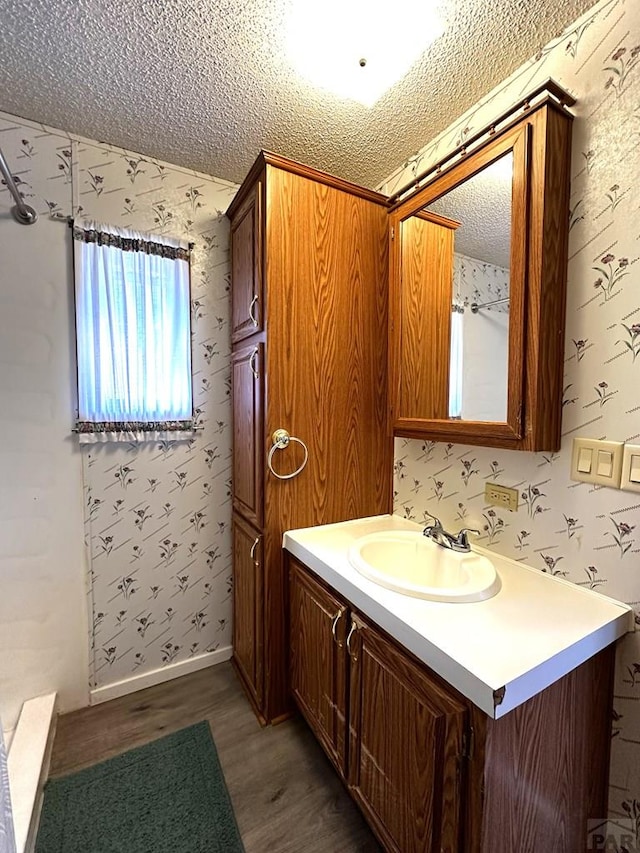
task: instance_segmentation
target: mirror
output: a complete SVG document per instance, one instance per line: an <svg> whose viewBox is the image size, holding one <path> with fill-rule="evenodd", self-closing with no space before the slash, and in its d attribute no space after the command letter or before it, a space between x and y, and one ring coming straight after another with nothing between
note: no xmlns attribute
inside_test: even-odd
<svg viewBox="0 0 640 853"><path fill-rule="evenodd" d="M450 344L448 412L450 418L481 421L507 421L510 257L513 168L513 152L505 154L426 206L423 210L458 223L453 235L452 296Z"/></svg>
<svg viewBox="0 0 640 853"><path fill-rule="evenodd" d="M389 405L392 430L396 436L533 451L558 449L561 433L564 355L564 326L568 245L572 115L566 106L574 101L551 81L534 94L542 96L533 104L530 97L471 136L459 147L414 179L414 184L392 196L389 211L390 240L389 313Z"/></svg>
<svg viewBox="0 0 640 853"><path fill-rule="evenodd" d="M392 375L397 375L396 411L405 435L418 423L428 422L431 431L455 433L472 430L481 424L483 433L510 440L521 438L523 319L525 276L527 176L527 126L523 126L501 136L446 172L391 211L392 221L397 222L397 246L392 248L397 286L392 294L392 312L399 318L400 334L391 333L393 353Z"/></svg>

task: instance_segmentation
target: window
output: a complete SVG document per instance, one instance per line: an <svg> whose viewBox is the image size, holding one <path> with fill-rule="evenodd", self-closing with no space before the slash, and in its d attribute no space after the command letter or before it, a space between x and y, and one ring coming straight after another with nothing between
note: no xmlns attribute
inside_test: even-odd
<svg viewBox="0 0 640 853"><path fill-rule="evenodd" d="M183 432L193 430L191 358L189 259L191 249L187 244L88 222L75 223L73 231L75 255L77 362L78 370L78 431L83 441L155 439L155 432Z"/></svg>

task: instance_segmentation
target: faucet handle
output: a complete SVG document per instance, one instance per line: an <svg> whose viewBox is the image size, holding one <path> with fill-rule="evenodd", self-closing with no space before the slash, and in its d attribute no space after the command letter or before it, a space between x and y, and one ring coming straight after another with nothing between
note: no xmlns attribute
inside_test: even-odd
<svg viewBox="0 0 640 853"><path fill-rule="evenodd" d="M430 517L434 523L429 525L426 525L423 531L423 535L428 536L433 532L438 533L443 531L441 520L431 513L425 510L425 515Z"/></svg>
<svg viewBox="0 0 640 853"><path fill-rule="evenodd" d="M458 533L455 540L457 544L467 549L470 548L467 534L471 533L475 535L480 535L480 531L476 529L470 528L462 528Z"/></svg>

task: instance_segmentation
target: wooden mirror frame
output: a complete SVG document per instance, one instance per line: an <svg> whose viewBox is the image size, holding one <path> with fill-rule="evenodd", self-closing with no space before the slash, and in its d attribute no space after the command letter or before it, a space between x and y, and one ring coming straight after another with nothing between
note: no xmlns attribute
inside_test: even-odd
<svg viewBox="0 0 640 853"><path fill-rule="evenodd" d="M560 442L561 404L568 226L569 172L572 113L548 96L452 166L390 208L390 311L389 326L390 416L393 435L526 450L557 450ZM450 326L442 328L451 311L452 285L440 287L428 311L421 312L427 325L418 335L403 327L403 222L452 189L463 183L509 151L513 152L510 266L510 303L507 410L506 422L495 422L453 419L448 417ZM405 373L420 374L420 389L426 389L425 417L408 416L402 409ZM407 351L407 342L413 343L413 351Z"/></svg>

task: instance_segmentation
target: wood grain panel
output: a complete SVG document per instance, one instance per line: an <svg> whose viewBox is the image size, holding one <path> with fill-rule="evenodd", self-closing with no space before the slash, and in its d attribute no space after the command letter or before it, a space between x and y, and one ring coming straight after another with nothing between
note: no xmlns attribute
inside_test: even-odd
<svg viewBox="0 0 640 853"><path fill-rule="evenodd" d="M261 178L267 165L307 178L318 183L322 183L346 193L365 199L386 208L388 201L387 197L377 192L344 179L274 153L262 150L258 156L225 214L231 219L235 219L244 201L251 193L254 182Z"/></svg>
<svg viewBox="0 0 640 853"><path fill-rule="evenodd" d="M462 751L467 709L429 677L425 669L416 665L377 631L358 617L351 617L358 629L351 642L352 660L351 664L349 784L350 790L387 850L403 853L458 853L461 843Z"/></svg>
<svg viewBox="0 0 640 853"><path fill-rule="evenodd" d="M550 104L547 110L536 112L532 118L534 132L540 141L533 151L531 186L527 321L529 328L537 331L527 337L526 360L527 387L526 392L526 434L523 449L556 451L560 449L564 358L564 331L565 327L571 149L571 116Z"/></svg>
<svg viewBox="0 0 640 853"><path fill-rule="evenodd" d="M232 461L233 508L258 528L262 525L264 514L263 487L264 469L263 442L264 350L262 341L234 348L231 359L232 379L233 454Z"/></svg>
<svg viewBox="0 0 640 853"><path fill-rule="evenodd" d="M386 390L387 386L387 259L386 214L383 206L289 172L267 167L266 245L267 331L267 385L265 451L270 444L270 434L280 426L307 443L310 461L297 478L281 482L268 474L265 483L267 570L267 640L271 665L267 689L274 692L268 704L274 713L286 695L285 671L278 663L284 644L282 534L285 530L386 512L390 509L391 440L387 432ZM293 443L286 451L275 453L274 462L282 473L294 470L299 462L298 449Z"/></svg>
<svg viewBox="0 0 640 853"><path fill-rule="evenodd" d="M442 354L450 352L450 341L454 240L455 230L451 225L431 219L424 212L419 216L412 216L397 224L401 255L400 348L400 388L399 413L406 418L442 418L448 415L449 381L449 358L444 359Z"/></svg>
<svg viewBox="0 0 640 853"><path fill-rule="evenodd" d="M291 691L300 709L341 776L346 774L346 722L347 704L346 695L347 681L345 640L348 613L346 605L314 579L307 570L291 558L289 562L289 667Z"/></svg>
<svg viewBox="0 0 640 853"><path fill-rule="evenodd" d="M482 853L511 853L515 851L544 851L548 853L581 853L586 847L587 820L606 817L611 702L613 693L614 646L611 646L500 720L487 720L485 779Z"/></svg>
<svg viewBox="0 0 640 853"><path fill-rule="evenodd" d="M247 196L232 222L230 237L232 264L231 329L232 343L236 343L261 330L263 313L262 266L261 199L262 185L258 180Z"/></svg>
<svg viewBox="0 0 640 853"><path fill-rule="evenodd" d="M261 534L244 521L238 514L234 513L232 521L232 543L234 595L233 602L233 662L238 669L255 705L259 708L262 706L264 685L263 632L263 542Z"/></svg>

